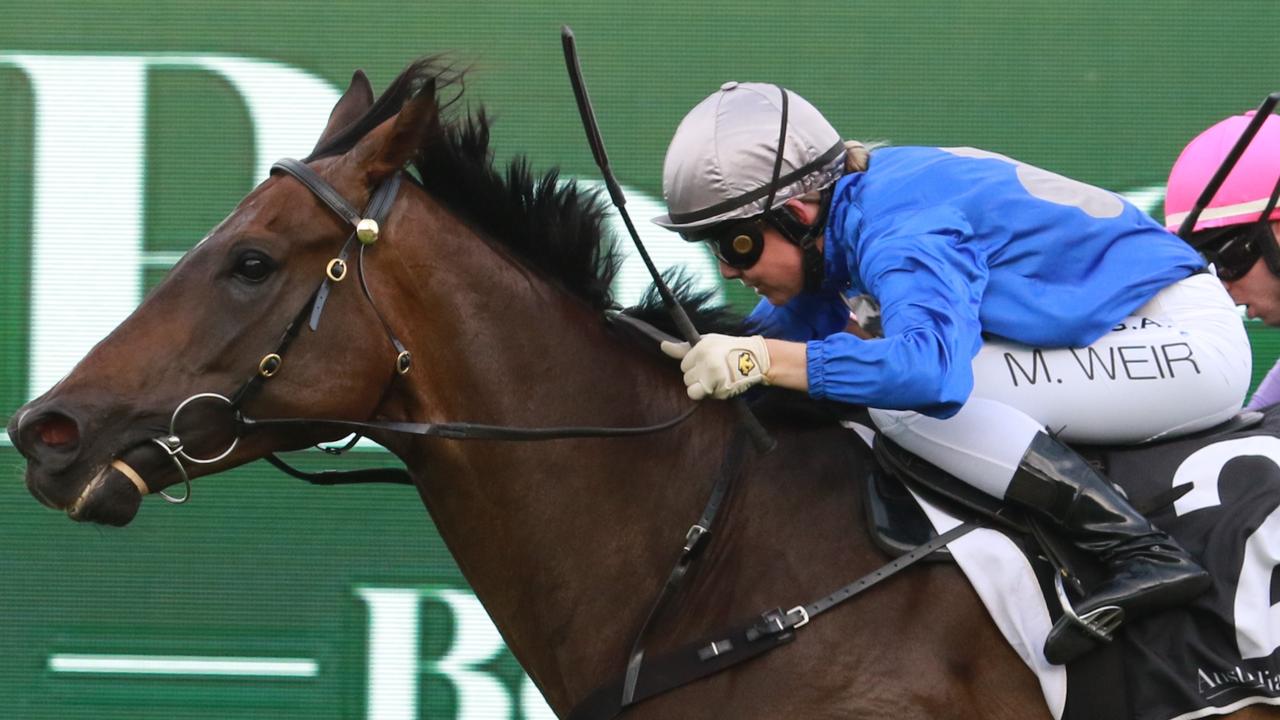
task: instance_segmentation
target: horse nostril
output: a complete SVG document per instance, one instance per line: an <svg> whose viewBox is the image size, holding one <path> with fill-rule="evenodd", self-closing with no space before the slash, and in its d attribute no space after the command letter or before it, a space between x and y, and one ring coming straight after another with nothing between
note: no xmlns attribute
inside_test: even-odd
<svg viewBox="0 0 1280 720"><path fill-rule="evenodd" d="M78 447L80 436L78 425L75 420L64 414L56 412L49 412L40 415L29 422L21 423L25 426L19 431L25 447L37 450L46 449L63 453L71 451Z"/></svg>
<svg viewBox="0 0 1280 720"><path fill-rule="evenodd" d="M40 421L35 428L41 442L49 447L60 449L78 443L79 435L77 426L71 419L65 416L55 414Z"/></svg>

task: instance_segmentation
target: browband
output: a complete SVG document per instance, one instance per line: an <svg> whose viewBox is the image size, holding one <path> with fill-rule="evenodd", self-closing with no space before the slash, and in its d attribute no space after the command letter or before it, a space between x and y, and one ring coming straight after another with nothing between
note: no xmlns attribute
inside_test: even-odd
<svg viewBox="0 0 1280 720"><path fill-rule="evenodd" d="M273 164L271 168L271 172L281 171L293 176L307 187L332 210L354 228L359 223L363 216L354 208L326 181L307 165L293 158L284 158Z"/></svg>

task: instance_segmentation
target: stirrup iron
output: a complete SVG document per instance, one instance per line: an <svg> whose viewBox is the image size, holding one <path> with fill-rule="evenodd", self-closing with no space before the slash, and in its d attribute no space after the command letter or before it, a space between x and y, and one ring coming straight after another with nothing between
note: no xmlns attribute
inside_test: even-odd
<svg viewBox="0 0 1280 720"><path fill-rule="evenodd" d="M1066 620L1091 635L1099 642L1110 642L1115 632L1124 620L1124 610L1117 605L1106 605L1090 611L1082 616L1077 614L1066 593L1061 572L1054 575L1055 591Z"/></svg>
<svg viewBox="0 0 1280 720"><path fill-rule="evenodd" d="M1082 615L1077 613L1066 592L1061 571L1054 575L1055 592L1063 613L1050 632L1044 648L1046 658L1050 663L1061 665L1069 662L1101 645L1111 643L1115 632L1123 622L1125 614L1124 609L1116 605L1106 605L1092 610Z"/></svg>

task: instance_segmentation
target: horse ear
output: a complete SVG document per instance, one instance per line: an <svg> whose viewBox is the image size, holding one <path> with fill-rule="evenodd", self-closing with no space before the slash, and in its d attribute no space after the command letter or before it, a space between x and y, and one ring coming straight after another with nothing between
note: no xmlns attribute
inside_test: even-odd
<svg viewBox="0 0 1280 720"><path fill-rule="evenodd" d="M435 84L433 79L403 105L400 111L365 136L352 150L353 157L364 170L368 184L374 186L390 175L402 169L426 140L430 137L441 132L439 121L439 110L435 96Z"/></svg>
<svg viewBox="0 0 1280 720"><path fill-rule="evenodd" d="M362 70L355 70L347 89L339 99L332 110L326 125L312 152L313 153L343 130L366 113L373 104L373 92L369 79Z"/></svg>

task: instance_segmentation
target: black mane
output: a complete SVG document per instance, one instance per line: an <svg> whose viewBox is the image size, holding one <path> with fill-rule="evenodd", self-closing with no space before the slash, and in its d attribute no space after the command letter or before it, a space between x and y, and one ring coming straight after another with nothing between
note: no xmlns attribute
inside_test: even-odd
<svg viewBox="0 0 1280 720"><path fill-rule="evenodd" d="M693 277L678 269L664 273L664 280L689 317L692 324L700 333L742 334L744 329L743 319L729 307L718 302L714 291L695 289ZM642 296L638 304L625 310L626 314L648 323L669 334L680 336L655 284L651 285Z"/></svg>
<svg viewBox="0 0 1280 720"><path fill-rule="evenodd" d="M537 269L598 310L617 307L609 289L622 261L603 227L609 203L599 192L582 189L575 180L561 183L558 168L536 176L523 156L515 158L502 173L495 167L490 142L491 120L482 107L474 111L457 109L463 96L465 70L460 70L441 56L427 56L409 65L376 100L367 113L311 154L307 160L344 153L375 127L398 112L406 102L424 92L435 92L442 134L428 135L410 162L423 188L526 264ZM691 292L692 283L677 276L673 289L702 332L724 332L738 326L727 309L715 306L714 294ZM637 307L627 312L673 333L657 292L650 291Z"/></svg>

